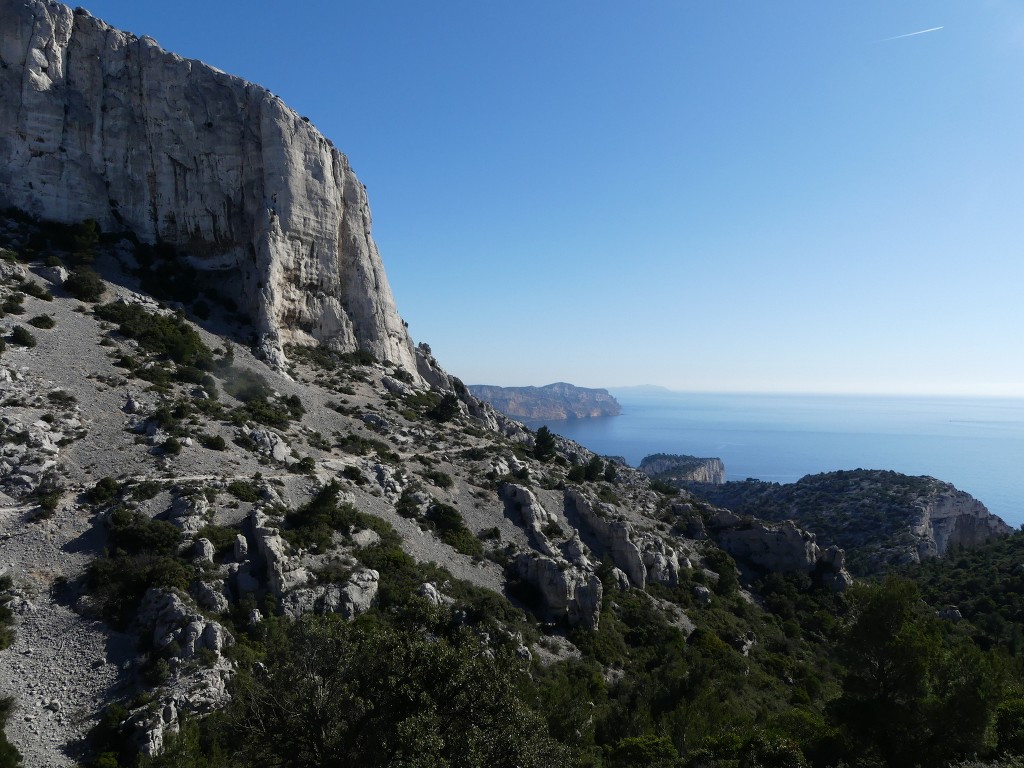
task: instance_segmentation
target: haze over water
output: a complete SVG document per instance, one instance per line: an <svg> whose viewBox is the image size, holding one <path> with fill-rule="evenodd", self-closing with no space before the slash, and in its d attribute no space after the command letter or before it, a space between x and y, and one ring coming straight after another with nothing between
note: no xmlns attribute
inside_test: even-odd
<svg viewBox="0 0 1024 768"><path fill-rule="evenodd" d="M659 452L722 458L728 481L752 478L790 484L805 475L844 469L887 469L911 475L930 475L972 494L1012 526L1024 524L1024 399L940 397L683 393L649 388L609 389L624 409L619 417L546 422L554 432L568 437L601 454L622 456L635 467L646 455Z"/></svg>

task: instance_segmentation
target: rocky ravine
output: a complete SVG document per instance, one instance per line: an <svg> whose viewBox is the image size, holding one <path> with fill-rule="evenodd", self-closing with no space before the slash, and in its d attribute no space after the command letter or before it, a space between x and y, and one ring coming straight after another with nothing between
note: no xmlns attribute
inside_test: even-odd
<svg viewBox="0 0 1024 768"><path fill-rule="evenodd" d="M492 385L470 385L469 389L475 397L491 404L495 409L512 417L526 421L547 420L560 420L609 416L618 416L621 412L620 404L606 390L579 387L561 382L539 387L504 387Z"/></svg>
<svg viewBox="0 0 1024 768"><path fill-rule="evenodd" d="M38 217L69 223L95 219L104 231L131 231L145 242L176 245L197 269L216 274L218 283L254 324L267 357L280 365L283 345L321 343L346 352L360 347L415 374L413 347L397 311L373 237L366 193L341 151L268 90L161 49L153 39L118 31L83 11L45 0L0 0L0 207L16 207Z"/></svg>

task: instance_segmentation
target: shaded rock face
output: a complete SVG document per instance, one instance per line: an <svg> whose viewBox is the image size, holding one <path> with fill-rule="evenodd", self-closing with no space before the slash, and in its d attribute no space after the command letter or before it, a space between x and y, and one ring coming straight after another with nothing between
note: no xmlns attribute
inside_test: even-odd
<svg viewBox="0 0 1024 768"><path fill-rule="evenodd" d="M366 193L344 157L323 135L266 89L163 50L151 39L120 32L85 13L47 0L0 0L0 207L15 207L42 218L70 223L92 218L106 231L132 231L143 241L177 246L198 269L220 274L217 283L237 293L232 297L255 324L264 353L274 362L282 363L281 345L322 342L343 352L363 348L416 374L413 348L396 308L372 234Z"/></svg>
<svg viewBox="0 0 1024 768"><path fill-rule="evenodd" d="M833 546L824 551L817 544L815 534L801 529L789 520L777 524L750 518L742 518L727 510L719 510L708 525L719 545L732 556L766 571L781 573L801 571L818 575L827 587L839 592L853 584L852 578L845 568L845 556L842 550Z"/></svg>
<svg viewBox="0 0 1024 768"><path fill-rule="evenodd" d="M990 513L982 503L969 494L949 486L919 502L920 516L912 526L912 532L918 539L918 555L921 560L943 555L951 548L973 548L997 536L1009 534L1013 529L1000 518Z"/></svg>
<svg viewBox="0 0 1024 768"><path fill-rule="evenodd" d="M725 466L719 458L702 458L685 455L663 454L655 454L644 457L638 469L649 477L678 486L682 486L691 483L697 483L717 485L725 482Z"/></svg>
<svg viewBox="0 0 1024 768"><path fill-rule="evenodd" d="M516 419L531 420L551 419L560 420L620 415L621 411L619 403L604 389L584 388L561 382L539 387L505 387L490 385L471 385L467 388L476 397L489 403L498 410Z"/></svg>

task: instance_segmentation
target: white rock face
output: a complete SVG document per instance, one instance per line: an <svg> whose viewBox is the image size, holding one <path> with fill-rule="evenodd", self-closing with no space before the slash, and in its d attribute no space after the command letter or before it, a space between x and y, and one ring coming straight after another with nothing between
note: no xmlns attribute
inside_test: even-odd
<svg viewBox="0 0 1024 768"><path fill-rule="evenodd" d="M616 566L624 572L633 586L643 589L649 580L672 585L678 584L680 565L676 552L657 536L648 532L635 530L629 522L614 517L614 507L590 499L577 488L568 488L565 492L566 503L571 504L591 531L608 550Z"/></svg>
<svg viewBox="0 0 1024 768"><path fill-rule="evenodd" d="M162 50L152 39L118 31L85 13L48 0L0 0L0 207L14 206L40 217L71 223L94 218L105 231L131 230L145 242L163 241L177 246L198 269L219 273L217 284L235 291L234 301L252 318L267 356L282 364L281 345L321 343L345 352L363 348L416 374L414 350L396 308L373 236L366 194L344 155L307 122L267 90L198 62Z"/></svg>
<svg viewBox="0 0 1024 768"><path fill-rule="evenodd" d="M919 502L920 516L912 526L912 534L918 538L918 555L921 560L944 555L949 548L961 546L967 548L976 547L992 538L1010 533L1013 529L997 516L992 514L982 503L966 492L960 491L947 484L943 484L936 491Z"/></svg>
<svg viewBox="0 0 1024 768"><path fill-rule="evenodd" d="M725 470L723 462L718 458L702 458L690 456L662 454L655 454L644 458L638 468L642 472L653 478L688 483L721 484L725 482Z"/></svg>
<svg viewBox="0 0 1024 768"><path fill-rule="evenodd" d="M538 589L550 614L554 617L565 617L571 625L581 624L594 631L599 625L603 586L601 580L595 573L572 565L563 559L558 559L534 553L520 554L515 561L515 566L520 577L532 584Z"/></svg>

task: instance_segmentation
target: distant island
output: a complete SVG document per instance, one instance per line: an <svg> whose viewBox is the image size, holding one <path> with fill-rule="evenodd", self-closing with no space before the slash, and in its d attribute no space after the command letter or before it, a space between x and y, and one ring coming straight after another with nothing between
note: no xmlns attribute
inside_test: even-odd
<svg viewBox="0 0 1024 768"><path fill-rule="evenodd" d="M527 421L545 420L562 420L611 416L618 416L621 412L621 406L607 390L578 387L568 383L559 382L544 386L508 387L489 385L470 385L469 389L474 396L489 403L498 410L516 419Z"/></svg>

